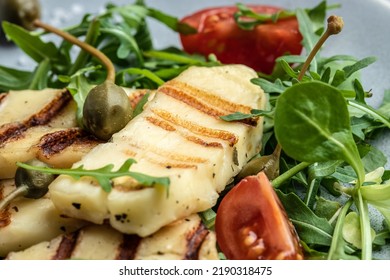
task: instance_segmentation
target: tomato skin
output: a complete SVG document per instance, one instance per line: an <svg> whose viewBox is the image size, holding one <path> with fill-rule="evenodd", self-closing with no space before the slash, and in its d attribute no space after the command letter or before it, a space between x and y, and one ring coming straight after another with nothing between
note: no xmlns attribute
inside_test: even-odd
<svg viewBox="0 0 390 280"><path fill-rule="evenodd" d="M256 259L263 260L285 259L292 260L303 259L303 253L300 245L298 236L271 184L264 172L260 172L257 176L249 176L240 181L232 190L230 190L222 200L218 208L215 224L215 228L218 244L221 250L228 259L239 260L245 259L250 260Z"/></svg>
<svg viewBox="0 0 390 280"><path fill-rule="evenodd" d="M276 58L287 53L294 54L300 54L302 50L301 42L302 38L298 28L298 22L295 17L279 20L275 23L270 22L259 25L252 30L244 30L239 28L232 15L239 9L234 6L224 6L205 9L185 17L181 21L197 29L198 33L189 35L180 35L181 42L185 51L189 53L197 53L207 56L213 52L221 62L227 64L244 64L258 71L268 74L272 72ZM256 12L261 13L272 14L282 9L278 7L257 5L248 5Z"/></svg>

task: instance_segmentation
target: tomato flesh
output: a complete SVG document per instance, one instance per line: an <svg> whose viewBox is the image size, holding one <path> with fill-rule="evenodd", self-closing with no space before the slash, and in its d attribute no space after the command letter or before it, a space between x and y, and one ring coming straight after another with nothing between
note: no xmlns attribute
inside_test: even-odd
<svg viewBox="0 0 390 280"><path fill-rule="evenodd" d="M218 245L227 258L236 260L245 259L251 260L258 259L264 260L283 259L303 259L303 255L298 236L271 184L264 172L260 172L257 176L249 176L240 181L222 200L218 208L215 224L216 233Z"/></svg>
<svg viewBox="0 0 390 280"><path fill-rule="evenodd" d="M238 27L233 16L238 9L235 5L234 6L218 7L205 9L188 16L184 17L181 21L193 27L197 30L196 34L185 35L181 34L180 37L182 45L185 51L189 53L196 53L204 55L215 54L218 59L223 63L228 64L244 64L258 71L268 74L272 72L275 63L275 59L287 53L292 54L300 54L302 50L302 37L299 31L298 20L294 17L279 20L275 23L269 22L256 26L253 30L244 30ZM257 5L250 6L255 12L269 14L273 14L282 9L278 7Z"/></svg>

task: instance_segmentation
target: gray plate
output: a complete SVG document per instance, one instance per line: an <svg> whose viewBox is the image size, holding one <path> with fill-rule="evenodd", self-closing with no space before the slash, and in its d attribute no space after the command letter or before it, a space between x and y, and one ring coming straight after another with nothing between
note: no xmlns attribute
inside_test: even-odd
<svg viewBox="0 0 390 280"><path fill-rule="evenodd" d="M379 105L383 97L383 91L390 88L390 82L388 65L390 65L390 54L389 49L390 37L388 29L390 24L390 0L342 0L336 1L328 0L328 5L338 3L342 5L340 9L329 11L343 17L345 26L341 34L330 38L326 43L322 54L326 56L337 54L346 54L361 58L372 56L379 58L376 63L362 71L362 81L365 89L372 89L373 97L369 99L368 103L375 107ZM238 2L245 3L270 4L291 9L298 7L312 7L321 1L297 0L248 1L222 0L217 1L203 0L145 0L148 5L172 15L179 17L186 15L205 7L233 4ZM94 13L103 9L108 0L81 1L77 0L58 1L50 0L41 0L43 11L43 20L55 26L68 26L78 22L84 13ZM34 68L34 63L17 48L0 46L0 64L23 69L30 69ZM167 28L151 20L150 24L154 35L154 43L156 48L173 45L180 46L178 36ZM390 159L390 135L388 132L384 137L373 143L382 150ZM387 247L375 256L382 258L390 259L390 249ZM111 0L110 2L117 4L128 4L130 0ZM381 217L374 216L374 221L380 228ZM386 167L390 167L389 162Z"/></svg>

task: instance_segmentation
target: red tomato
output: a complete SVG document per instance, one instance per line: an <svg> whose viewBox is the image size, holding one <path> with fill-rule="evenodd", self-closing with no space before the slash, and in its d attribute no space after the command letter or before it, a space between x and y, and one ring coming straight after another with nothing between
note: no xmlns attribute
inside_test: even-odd
<svg viewBox="0 0 390 280"><path fill-rule="evenodd" d="M218 208L215 224L216 235L218 244L221 250L228 259L259 259L263 260L282 259L303 259L303 255L297 234L272 186L265 173L261 172L256 176L249 176L240 181L222 200Z"/></svg>
<svg viewBox="0 0 390 280"><path fill-rule="evenodd" d="M294 54L300 54L302 50L301 42L302 38L298 28L298 22L295 17L278 20L276 23L268 22L257 26L252 30L244 30L238 27L233 17L238 8L234 6L229 6L225 7L218 7L205 9L185 17L181 21L193 27L198 31L196 34L186 35L181 34L180 37L184 50L189 53L198 53L206 56L213 53L222 63L229 64L244 64L258 71L270 74L274 66L276 58L287 53ZM249 5L255 12L259 13L272 14L282 9L281 8L269 6Z"/></svg>

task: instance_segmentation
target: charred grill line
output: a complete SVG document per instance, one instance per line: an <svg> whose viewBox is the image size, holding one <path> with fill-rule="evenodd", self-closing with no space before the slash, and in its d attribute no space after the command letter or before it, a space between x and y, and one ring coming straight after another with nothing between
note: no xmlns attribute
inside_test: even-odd
<svg viewBox="0 0 390 280"><path fill-rule="evenodd" d="M183 102L192 107L208 115L219 119L222 116L228 115L237 112L248 114L251 112L251 108L247 106L242 105L230 102L217 96L211 94L207 92L193 87L185 83L177 81L169 81L162 86L158 91L165 94ZM237 121L251 126L256 126L258 118L250 118L246 119Z"/></svg>
<svg viewBox="0 0 390 280"><path fill-rule="evenodd" d="M27 127L28 127L47 124L72 98L71 94L66 90L65 90L58 96L43 108L41 111L34 115L29 119L25 122Z"/></svg>
<svg viewBox="0 0 390 280"><path fill-rule="evenodd" d="M163 129L171 132L175 132L182 136L185 139L192 142L202 146L209 147L211 147L222 148L222 144L218 142L210 142L206 141L203 139L178 130L168 122L154 117L147 117L146 120L155 125Z"/></svg>
<svg viewBox="0 0 390 280"><path fill-rule="evenodd" d="M88 134L82 130L78 128L70 128L72 129L62 130L58 131L44 135L40 140L39 144L36 146L42 151L42 155L48 158L53 155L60 152L69 146L75 143L80 143L88 145L89 144L96 144L100 142L94 137Z"/></svg>
<svg viewBox="0 0 390 280"><path fill-rule="evenodd" d="M5 98L7 94L5 93L0 93L0 105Z"/></svg>
<svg viewBox="0 0 390 280"><path fill-rule="evenodd" d="M1 127L0 128L0 148L4 146L7 142L8 140L12 139L16 139L20 137L22 137L24 131L25 131L29 128L25 125L20 123L14 123L12 124L7 124Z"/></svg>
<svg viewBox="0 0 390 280"><path fill-rule="evenodd" d="M62 239L56 251L56 254L51 258L54 260L65 260L70 258L74 249L75 248L80 231L75 231L77 232L62 235Z"/></svg>
<svg viewBox="0 0 390 280"><path fill-rule="evenodd" d="M181 162L195 164L204 163L208 161L208 159L200 157L189 156L185 154L174 153L170 152L172 151L159 149L157 147L153 146L154 147L140 144L142 143L130 143L129 141L128 145L140 150L147 151L162 157L168 160L178 161ZM148 158L146 154L145 156L147 158Z"/></svg>
<svg viewBox="0 0 390 280"><path fill-rule="evenodd" d="M184 128L190 131L195 134L223 140L228 142L230 146L234 146L238 142L238 138L232 133L226 131L208 128L206 127L200 126L195 123L187 121L175 116L169 112L164 110L154 109L152 112L161 118L176 125Z"/></svg>
<svg viewBox="0 0 390 280"><path fill-rule="evenodd" d="M232 113L238 111L244 113L250 113L251 108L247 106L231 102L227 100L210 93L191 86L185 83L178 81L168 81L164 86L172 88L176 88L178 90L182 89L182 92L195 97L196 98L205 102L221 109L226 113Z"/></svg>
<svg viewBox="0 0 390 280"><path fill-rule="evenodd" d="M190 232L187 237L187 248L186 253L184 257L184 259L190 260L194 260L199 259L199 250L204 240L208 234L209 233L207 229L203 223L200 223L198 227L195 230Z"/></svg>
<svg viewBox="0 0 390 280"><path fill-rule="evenodd" d="M181 162L167 161L168 160L165 161L154 158L145 154L144 156L143 154L144 159L151 163L165 167L176 168L185 168L183 169L192 168L197 168L197 165L195 164L189 164ZM130 157L134 157L138 154L135 151L127 149L123 152ZM156 154L156 155L161 156L161 155Z"/></svg>
<svg viewBox="0 0 390 280"><path fill-rule="evenodd" d="M130 235L126 234L124 235L123 236L123 240L121 244L120 244L118 248L118 252L116 258L118 260L132 260L136 257L137 249L142 239L139 236L135 235Z"/></svg>
<svg viewBox="0 0 390 280"><path fill-rule="evenodd" d="M35 114L28 119L19 123L14 123L6 124L0 127L0 147L3 147L6 143L8 141L12 139L17 139L23 137L23 133L29 128L34 126L43 125L49 123L51 119L61 111L68 103L72 98L70 93L66 89L58 96L48 104L40 111ZM6 97L2 97L3 100Z"/></svg>
<svg viewBox="0 0 390 280"><path fill-rule="evenodd" d="M11 223L11 215L9 211L9 206L7 206L4 210L0 211L0 228L3 228L7 226Z"/></svg>

